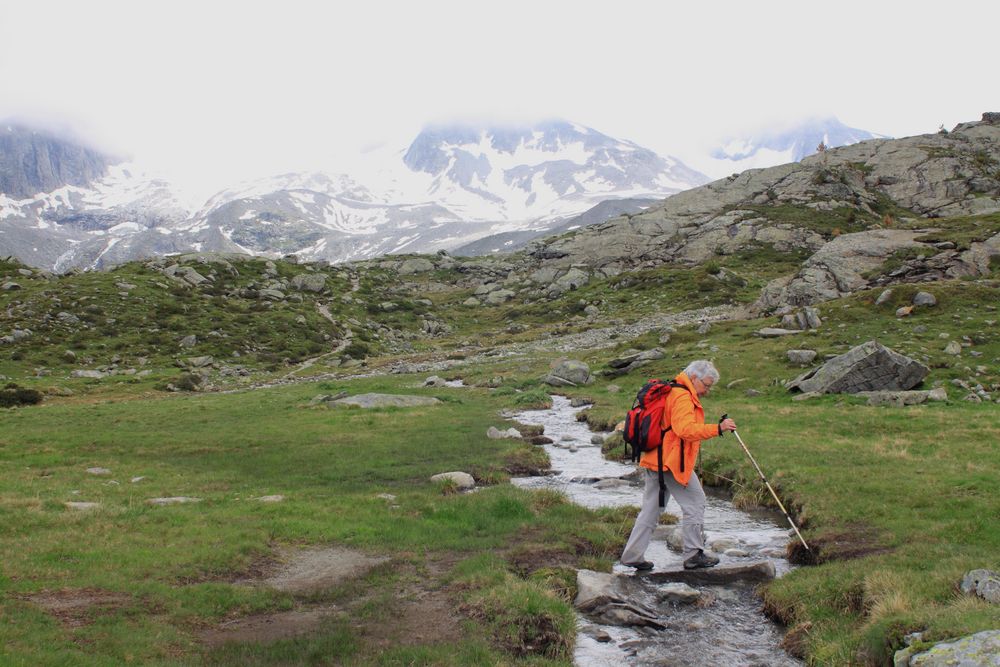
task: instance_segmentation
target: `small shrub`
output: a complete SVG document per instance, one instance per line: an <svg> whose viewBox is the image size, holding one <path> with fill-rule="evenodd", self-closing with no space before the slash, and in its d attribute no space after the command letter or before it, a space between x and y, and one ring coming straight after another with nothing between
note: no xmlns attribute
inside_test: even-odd
<svg viewBox="0 0 1000 667"><path fill-rule="evenodd" d="M43 397L42 393L37 390L21 387L15 383L9 383L0 390L0 407L16 407L26 405L34 405L40 403Z"/></svg>

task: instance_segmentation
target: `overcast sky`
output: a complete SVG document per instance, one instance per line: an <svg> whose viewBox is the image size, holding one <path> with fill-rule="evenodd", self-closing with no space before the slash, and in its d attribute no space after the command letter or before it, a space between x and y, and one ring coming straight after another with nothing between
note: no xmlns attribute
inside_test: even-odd
<svg viewBox="0 0 1000 667"><path fill-rule="evenodd" d="M0 0L0 118L14 116L67 127L104 148L132 155L180 180L212 187L244 178L306 168L337 168L364 145L382 140L404 148L425 123L462 118L509 120L561 117L669 155L693 154L729 135L812 116L835 116L850 126L893 136L913 135L979 118L982 111L1000 109L996 45L1000 2L747 2L655 2L554 0L354 2L88 1Z"/></svg>

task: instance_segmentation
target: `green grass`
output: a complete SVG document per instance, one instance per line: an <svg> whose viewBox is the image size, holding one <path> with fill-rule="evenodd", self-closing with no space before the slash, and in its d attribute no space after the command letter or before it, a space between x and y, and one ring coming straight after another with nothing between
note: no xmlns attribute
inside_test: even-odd
<svg viewBox="0 0 1000 667"><path fill-rule="evenodd" d="M487 425L506 426L496 415L504 400L474 389L420 390L414 377L325 384L322 391L402 391L440 396L445 402L432 408L369 410L309 407L317 385L223 395L197 395L83 404L71 403L5 411L0 427L0 553L5 564L0 582L0 638L10 659L32 664L261 664L311 663L335 656L350 664L378 664L370 639L353 624L333 621L317 637L207 652L198 645L198 630L229 618L287 609L299 603L290 595L231 584L279 545L338 544L392 557L397 564L421 567L456 554L502 551L526 531L546 536L546 544L589 544L609 562L624 536L621 521L606 524L600 514L503 485L472 494L443 496L427 479L434 473L471 467L499 471L518 443L486 439ZM487 601L477 613L487 621L500 614L529 628L535 611L556 614L558 632L524 656L549 654L565 663L567 646L574 640L569 607L539 584L510 573L526 598L507 599L488 588L475 593ZM65 626L30 602L30 595L62 590L97 590L119 594L125 599L76 627ZM474 664L496 664L505 650L470 635L455 648L410 648L430 662L442 652L480 656ZM384 572L367 582L366 596L382 590L390 614L396 582ZM145 498L175 495L201 497L201 503L157 508L145 504ZM99 510L75 513L62 505L68 500L100 502ZM110 468L111 477L90 476L84 470L96 466ZM287 497L273 506L253 499L276 493ZM376 494L395 493L397 509ZM346 594L331 590L324 598L336 601Z"/></svg>

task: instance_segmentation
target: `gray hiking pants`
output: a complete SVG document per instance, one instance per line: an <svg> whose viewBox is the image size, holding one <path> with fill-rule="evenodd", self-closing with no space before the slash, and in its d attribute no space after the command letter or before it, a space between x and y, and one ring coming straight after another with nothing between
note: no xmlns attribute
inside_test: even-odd
<svg viewBox="0 0 1000 667"><path fill-rule="evenodd" d="M665 504L672 495L682 509L683 558L687 559L704 548L703 527L706 498L698 477L693 472L686 487L677 482L669 471L664 471L664 480L666 485ZM642 506L621 558L621 563L635 563L644 560L644 555L657 525L661 511L658 503L659 485L657 472L643 468L645 485Z"/></svg>

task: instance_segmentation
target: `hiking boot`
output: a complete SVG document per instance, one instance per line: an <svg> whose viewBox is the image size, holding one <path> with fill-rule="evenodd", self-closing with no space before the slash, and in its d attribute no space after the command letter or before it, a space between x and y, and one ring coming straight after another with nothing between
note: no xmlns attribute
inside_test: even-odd
<svg viewBox="0 0 1000 667"><path fill-rule="evenodd" d="M689 570L693 569L708 568L713 567L719 563L719 559L717 557L707 554L703 550L699 550L697 554L685 560L683 564L684 568Z"/></svg>
<svg viewBox="0 0 1000 667"><path fill-rule="evenodd" d="M638 562L632 563L624 562L620 563L625 566L634 568L638 571L645 571L653 569L654 565L651 561L642 560Z"/></svg>

